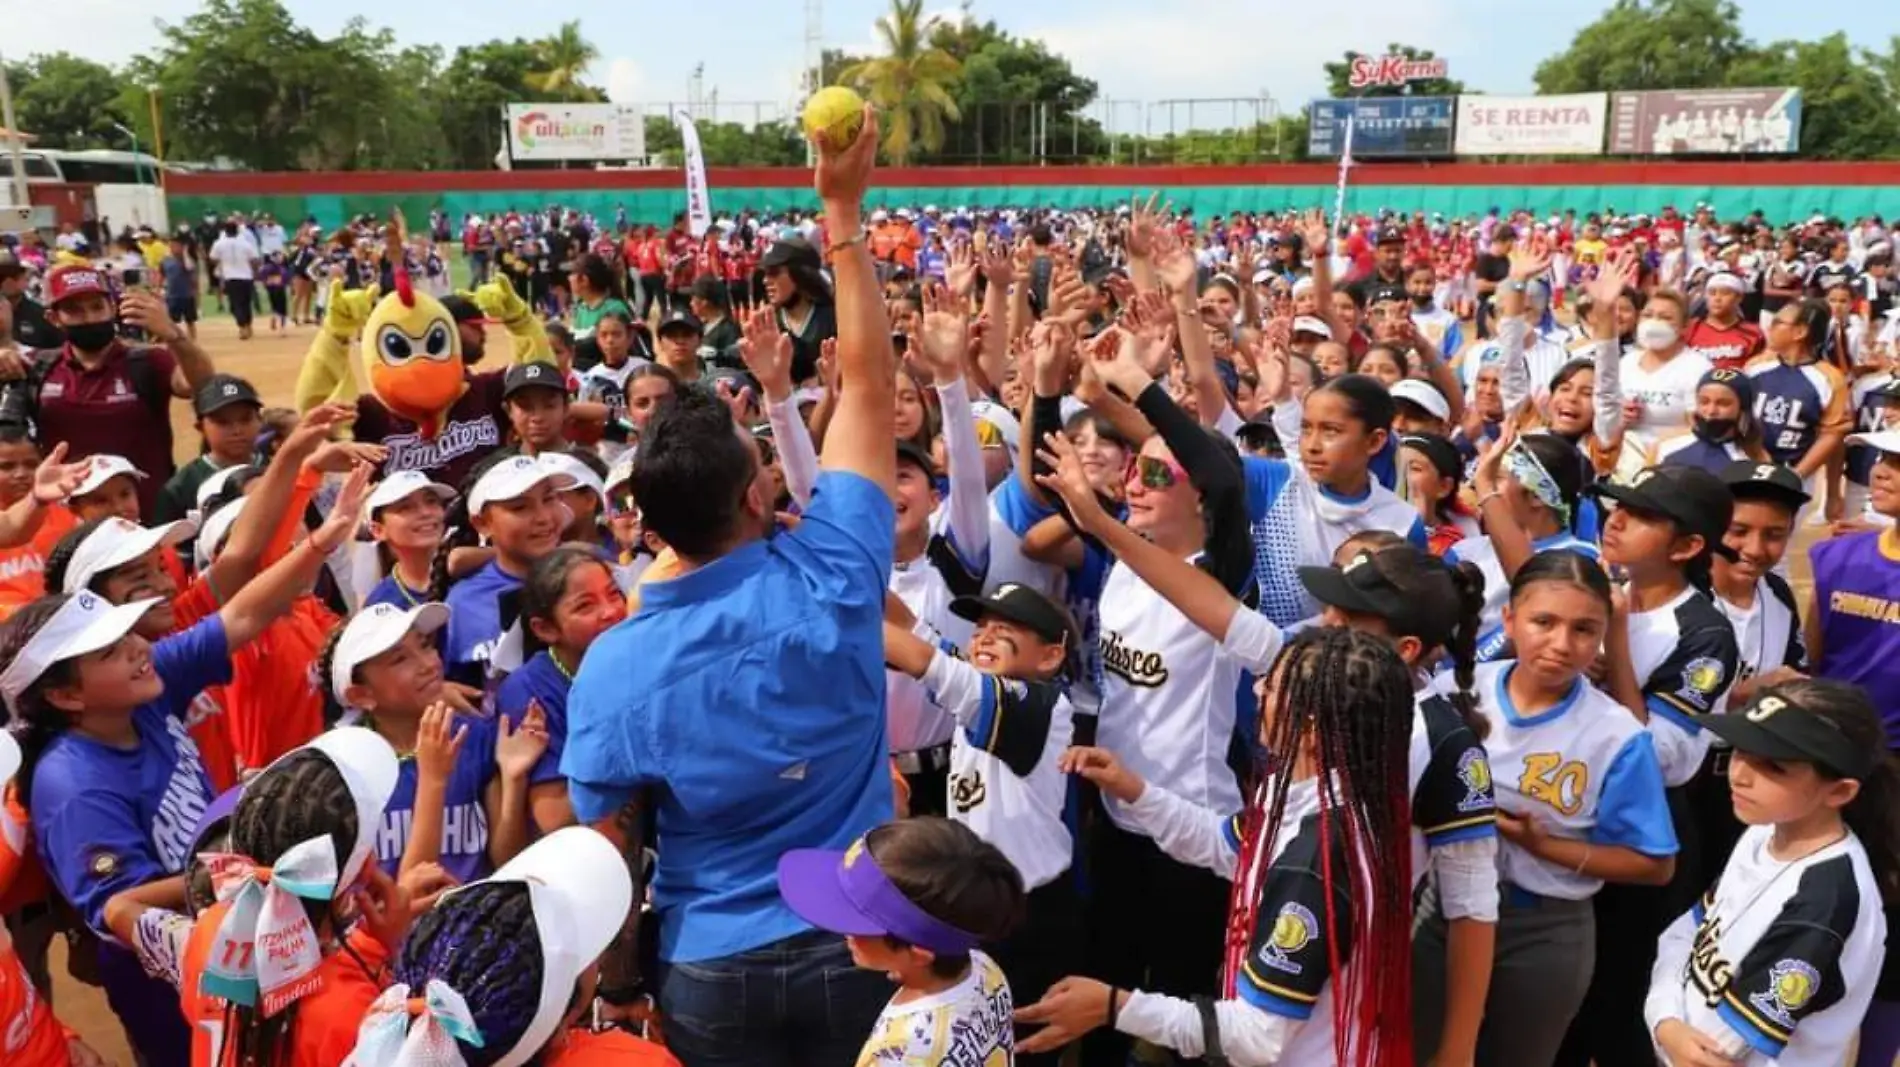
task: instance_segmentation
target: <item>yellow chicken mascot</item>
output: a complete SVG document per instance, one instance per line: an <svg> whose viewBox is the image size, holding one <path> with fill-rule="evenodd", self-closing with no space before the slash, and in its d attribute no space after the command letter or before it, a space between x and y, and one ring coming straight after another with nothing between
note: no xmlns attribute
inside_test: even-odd
<svg viewBox="0 0 1900 1067"><path fill-rule="evenodd" d="M345 290L340 279L333 281L325 318L300 370L295 401L300 412L327 402L353 403L359 387L349 365L349 346L360 335L363 378L370 391L395 415L413 421L424 439L438 436L447 413L468 388L461 329L442 302L413 288L407 270L396 270L396 290L378 299L380 289ZM503 277L461 295L509 332L514 362L553 361L543 324Z"/></svg>

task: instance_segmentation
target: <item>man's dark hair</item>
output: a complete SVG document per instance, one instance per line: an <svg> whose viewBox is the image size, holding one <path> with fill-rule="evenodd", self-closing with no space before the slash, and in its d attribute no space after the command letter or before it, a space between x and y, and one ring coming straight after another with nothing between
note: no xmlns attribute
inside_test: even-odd
<svg viewBox="0 0 1900 1067"><path fill-rule="evenodd" d="M26 266L22 263L9 260L0 263L0 283L17 280L26 277L28 272Z"/></svg>
<svg viewBox="0 0 1900 1067"><path fill-rule="evenodd" d="M704 389L686 388L652 417L635 459L629 486L641 509L644 527L686 558L705 558L730 541L740 516L742 501L755 473L757 453L739 438L729 410L721 400Z"/></svg>

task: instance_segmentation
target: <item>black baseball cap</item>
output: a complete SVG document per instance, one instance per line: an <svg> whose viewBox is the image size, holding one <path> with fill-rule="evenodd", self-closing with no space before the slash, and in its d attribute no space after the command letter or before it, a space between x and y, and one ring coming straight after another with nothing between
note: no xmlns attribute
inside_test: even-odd
<svg viewBox="0 0 1900 1067"><path fill-rule="evenodd" d="M898 464L908 462L922 469L928 478L934 480L940 476L930 453L911 441L900 439L895 443Z"/></svg>
<svg viewBox="0 0 1900 1067"><path fill-rule="evenodd" d="M955 598L950 605L951 612L961 618L975 623L985 616L995 616L1026 627L1045 640L1064 643L1066 648L1073 650L1079 646L1079 629L1072 616L1064 607L1033 588L1014 582L1004 582L983 596L963 596Z"/></svg>
<svg viewBox="0 0 1900 1067"><path fill-rule="evenodd" d="M524 390L534 388L544 388L566 393L566 382L557 365L546 361L533 361L512 366L505 374L503 394L504 400Z"/></svg>
<svg viewBox="0 0 1900 1067"><path fill-rule="evenodd" d="M1367 306L1388 302L1395 302L1404 303L1409 301L1409 296L1403 287L1393 285L1381 284L1371 289L1368 294Z"/></svg>
<svg viewBox="0 0 1900 1067"><path fill-rule="evenodd" d="M439 298L439 301L448 312L453 320L458 323L478 323L486 325L491 321L473 300L459 294L453 294Z"/></svg>
<svg viewBox="0 0 1900 1067"><path fill-rule="evenodd" d="M657 334L662 337L671 332L685 330L697 335L703 334L704 328L699 319L684 308L674 308L658 325Z"/></svg>
<svg viewBox="0 0 1900 1067"><path fill-rule="evenodd" d="M1674 521L1684 533L1702 536L1712 551L1732 557L1721 542L1732 518L1734 497L1723 480L1701 467L1685 465L1661 465L1647 468L1637 473L1629 485L1601 482L1588 486L1587 492L1639 512L1666 517Z"/></svg>
<svg viewBox="0 0 1900 1067"><path fill-rule="evenodd" d="M1404 234L1399 229L1387 227L1378 232L1375 246L1384 246L1394 244L1404 244L1406 239Z"/></svg>
<svg viewBox="0 0 1900 1067"><path fill-rule="evenodd" d="M1865 780L1885 754L1884 748L1856 744L1832 721L1800 704L1797 695L1779 687L1767 687L1740 711L1694 716L1697 723L1740 752L1775 760L1809 762L1839 778Z"/></svg>
<svg viewBox="0 0 1900 1067"><path fill-rule="evenodd" d="M730 291L726 282L715 275L705 274L695 279L691 286L690 295L721 308L728 307L730 300Z"/></svg>
<svg viewBox="0 0 1900 1067"><path fill-rule="evenodd" d="M262 401L254 387L242 378L228 374L214 374L201 385L193 396L193 408L196 415L202 417L234 404L249 404L262 408Z"/></svg>
<svg viewBox="0 0 1900 1067"><path fill-rule="evenodd" d="M1870 394L1888 402L1900 402L1900 378L1894 378L1888 382L1871 390Z"/></svg>
<svg viewBox="0 0 1900 1067"><path fill-rule="evenodd" d="M1797 511L1812 500L1802 480L1789 466L1773 463L1758 463L1752 460L1744 459L1735 461L1723 470L1721 477L1736 501L1751 499L1763 499L1782 504Z"/></svg>
<svg viewBox="0 0 1900 1067"><path fill-rule="evenodd" d="M1394 632L1416 636L1429 647L1441 646L1449 637L1432 624L1430 606L1402 590L1392 582L1376 563L1374 551L1361 550L1340 566L1303 566L1298 569L1299 578L1308 592L1323 604L1357 614L1370 615L1385 620Z"/></svg>
<svg viewBox="0 0 1900 1067"><path fill-rule="evenodd" d="M777 240L761 257L759 264L760 270L803 265L815 269L821 267L821 259L817 249L807 240L797 237L785 237Z"/></svg>

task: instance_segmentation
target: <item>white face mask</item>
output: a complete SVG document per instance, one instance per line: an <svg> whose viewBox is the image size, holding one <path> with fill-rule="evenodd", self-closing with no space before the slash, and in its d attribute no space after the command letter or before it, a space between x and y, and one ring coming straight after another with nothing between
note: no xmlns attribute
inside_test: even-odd
<svg viewBox="0 0 1900 1067"><path fill-rule="evenodd" d="M1678 331L1671 323L1658 319L1644 319L1638 323L1635 335L1636 342L1643 349L1654 352L1668 348L1678 340Z"/></svg>

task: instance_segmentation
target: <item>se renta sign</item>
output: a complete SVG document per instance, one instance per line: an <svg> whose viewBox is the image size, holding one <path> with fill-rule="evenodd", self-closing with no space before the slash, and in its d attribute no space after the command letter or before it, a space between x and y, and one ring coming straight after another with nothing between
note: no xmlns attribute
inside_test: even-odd
<svg viewBox="0 0 1900 1067"><path fill-rule="evenodd" d="M1383 86L1401 86L1412 81L1445 78L1449 69L1444 58L1414 59L1402 55L1388 54L1383 56L1353 55L1349 68L1349 87L1355 89Z"/></svg>
<svg viewBox="0 0 1900 1067"><path fill-rule="evenodd" d="M518 161L576 160L597 161L622 161L643 159L646 155L643 111L638 105L598 104L511 104L506 107L511 159Z"/></svg>
<svg viewBox="0 0 1900 1067"><path fill-rule="evenodd" d="M1457 155L1601 155L1604 149L1608 93L1590 93L1565 95L1520 97L1463 94L1457 98L1455 149Z"/></svg>

